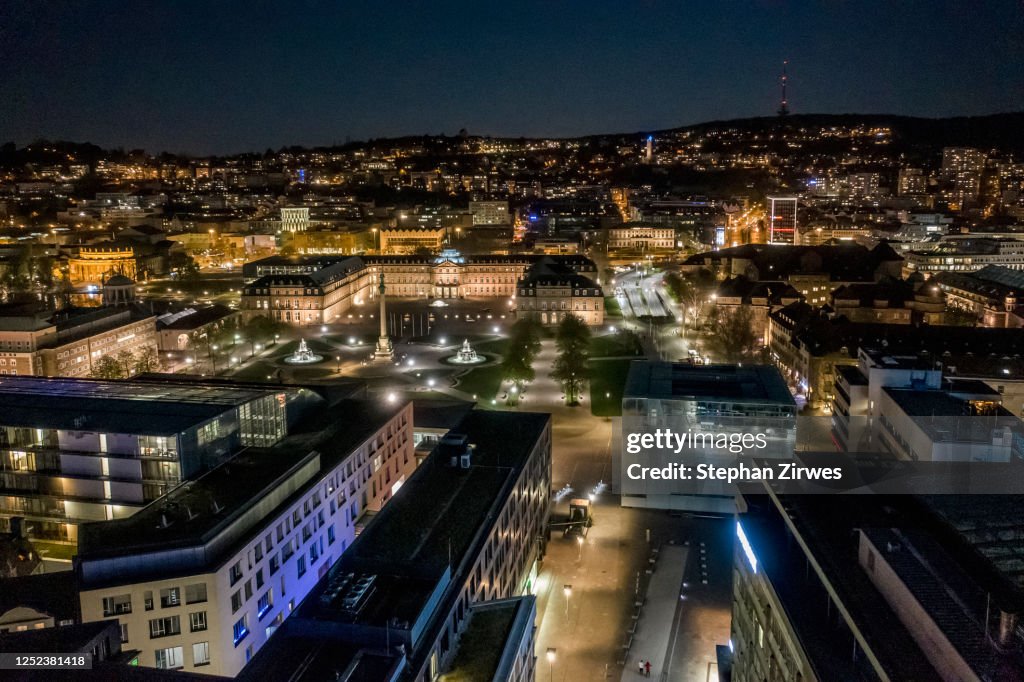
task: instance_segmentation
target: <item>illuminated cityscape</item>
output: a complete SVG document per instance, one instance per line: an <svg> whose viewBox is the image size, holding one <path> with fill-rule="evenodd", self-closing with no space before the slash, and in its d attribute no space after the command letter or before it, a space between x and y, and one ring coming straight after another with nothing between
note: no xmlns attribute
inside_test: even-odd
<svg viewBox="0 0 1024 682"><path fill-rule="evenodd" d="M19 0L0 10L0 53L10 75L0 87L0 680L290 680L306 682L562 682L655 679L667 682L1024 680L1024 178L1020 3L986 2L971 17L905 2L865 19L863 8L802 2L725 7L556 5L363 7L315 2L274 8L227 2L204 8L162 2L102 12L87 5L36 6ZM939 33L956 58L932 60Z"/></svg>

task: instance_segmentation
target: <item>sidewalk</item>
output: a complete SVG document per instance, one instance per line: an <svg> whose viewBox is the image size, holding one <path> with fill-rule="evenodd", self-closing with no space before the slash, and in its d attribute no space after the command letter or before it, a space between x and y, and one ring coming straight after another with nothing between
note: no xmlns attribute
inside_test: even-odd
<svg viewBox="0 0 1024 682"><path fill-rule="evenodd" d="M644 602L640 610L634 635L621 678L622 682L635 682L639 678L638 665L639 660L651 660L651 679L659 679L671 656L670 648L675 634L673 628L677 612L681 605L680 594L688 552L687 548L675 545L662 545L650 579Z"/></svg>

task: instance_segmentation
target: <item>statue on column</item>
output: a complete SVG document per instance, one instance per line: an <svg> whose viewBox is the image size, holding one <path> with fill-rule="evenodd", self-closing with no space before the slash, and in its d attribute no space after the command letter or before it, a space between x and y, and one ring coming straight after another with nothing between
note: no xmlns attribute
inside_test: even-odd
<svg viewBox="0 0 1024 682"><path fill-rule="evenodd" d="M379 305L380 327L380 335L375 350L374 358L378 360L389 360L393 357L394 351L393 345L387 333L386 303L385 298L386 289L384 281L384 273L379 274L379 286L380 300Z"/></svg>

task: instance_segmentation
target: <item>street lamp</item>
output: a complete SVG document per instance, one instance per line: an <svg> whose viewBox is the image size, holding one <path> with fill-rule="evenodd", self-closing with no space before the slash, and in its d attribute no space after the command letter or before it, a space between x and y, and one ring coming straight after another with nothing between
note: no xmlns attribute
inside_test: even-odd
<svg viewBox="0 0 1024 682"><path fill-rule="evenodd" d="M340 355L336 357L336 370L339 374L340 372Z"/></svg>
<svg viewBox="0 0 1024 682"><path fill-rule="evenodd" d="M577 539L579 548L578 561L582 561L582 551L584 543L584 539L583 536L577 536Z"/></svg>
<svg viewBox="0 0 1024 682"><path fill-rule="evenodd" d="M553 665L556 659L557 652L555 648L548 648L546 653L546 657L549 664L549 680L553 681Z"/></svg>
<svg viewBox="0 0 1024 682"><path fill-rule="evenodd" d="M563 587L563 592L565 596L566 600L566 614L567 620L569 615L569 604L570 598L572 594L572 584L565 584Z"/></svg>

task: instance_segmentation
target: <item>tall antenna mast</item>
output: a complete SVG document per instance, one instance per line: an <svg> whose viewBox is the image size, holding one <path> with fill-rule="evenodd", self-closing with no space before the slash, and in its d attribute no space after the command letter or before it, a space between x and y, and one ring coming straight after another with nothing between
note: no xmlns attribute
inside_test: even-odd
<svg viewBox="0 0 1024 682"><path fill-rule="evenodd" d="M779 116L785 116L789 114L788 104L786 91L788 78L787 71L788 60L784 60L782 73L779 79L781 87L781 99L779 108L777 112Z"/></svg>

